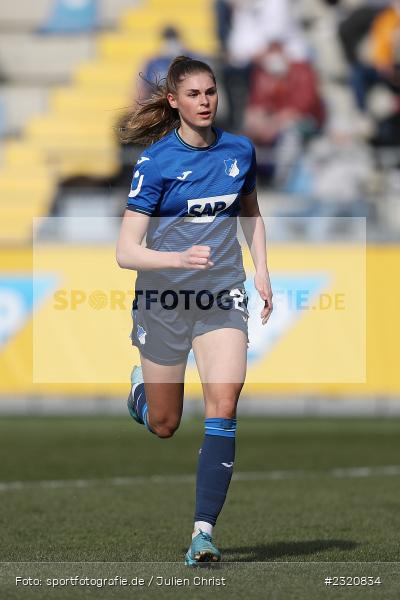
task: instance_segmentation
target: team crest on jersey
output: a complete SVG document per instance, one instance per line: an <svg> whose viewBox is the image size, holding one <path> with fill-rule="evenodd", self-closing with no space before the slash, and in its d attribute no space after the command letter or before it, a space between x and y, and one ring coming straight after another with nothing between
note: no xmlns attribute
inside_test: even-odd
<svg viewBox="0 0 400 600"><path fill-rule="evenodd" d="M143 346L145 343L145 338L147 334L147 333L144 329L144 328L139 325L137 327L137 336L139 340L139 341Z"/></svg>
<svg viewBox="0 0 400 600"><path fill-rule="evenodd" d="M240 172L237 162L237 159L233 159L229 158L229 159L224 160L225 168L225 173L229 176L233 177L233 178L237 176Z"/></svg>

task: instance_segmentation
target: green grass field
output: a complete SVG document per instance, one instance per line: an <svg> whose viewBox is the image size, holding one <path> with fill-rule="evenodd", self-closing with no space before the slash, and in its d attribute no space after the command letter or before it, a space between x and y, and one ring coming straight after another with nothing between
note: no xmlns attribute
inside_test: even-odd
<svg viewBox="0 0 400 600"><path fill-rule="evenodd" d="M400 419L239 418L235 470L238 478L232 482L228 499L215 531L215 539L224 556L220 568L191 570L181 565L190 539L194 502L194 474L203 431L201 419L186 420L172 439L159 440L127 417L67 418L3 418L0 424L1 461L0 466L0 547L1 575L0 598L165 598L209 598L211 594L226 598L316 599L328 597L400 598ZM46 577L82 576L83 577L142 576L146 583L140 587L109 586L105 588L64 586L53 589L45 584ZM380 576L382 584L325 587L325 576ZM189 578L189 583L182 586L148 584L151 576ZM226 578L225 586L194 586L193 577ZM15 586L15 576L42 577L42 586Z"/></svg>

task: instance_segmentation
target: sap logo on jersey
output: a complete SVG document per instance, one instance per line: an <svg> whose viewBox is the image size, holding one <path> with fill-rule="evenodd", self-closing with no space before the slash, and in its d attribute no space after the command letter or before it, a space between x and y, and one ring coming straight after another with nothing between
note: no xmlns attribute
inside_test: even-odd
<svg viewBox="0 0 400 600"><path fill-rule="evenodd" d="M230 207L237 198L238 194L233 194L201 198L188 200L188 216L183 220L187 222L204 223L212 222L218 214Z"/></svg>

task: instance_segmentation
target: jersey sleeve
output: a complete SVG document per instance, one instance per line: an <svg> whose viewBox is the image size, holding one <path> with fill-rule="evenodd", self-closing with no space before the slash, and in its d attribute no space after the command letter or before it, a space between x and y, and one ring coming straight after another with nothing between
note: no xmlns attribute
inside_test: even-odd
<svg viewBox="0 0 400 600"><path fill-rule="evenodd" d="M245 180L241 191L242 195L247 195L253 192L256 186L256 158L254 145L250 141L251 149L251 156L249 168L245 178Z"/></svg>
<svg viewBox="0 0 400 600"><path fill-rule="evenodd" d="M127 205L127 209L149 215L153 215L162 195L163 187L163 181L154 158L143 155L138 159L134 169L131 187L128 197Z"/></svg>

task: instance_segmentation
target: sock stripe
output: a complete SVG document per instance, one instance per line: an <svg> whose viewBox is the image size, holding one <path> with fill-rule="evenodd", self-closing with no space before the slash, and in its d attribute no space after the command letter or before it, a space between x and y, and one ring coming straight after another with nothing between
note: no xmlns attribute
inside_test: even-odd
<svg viewBox="0 0 400 600"><path fill-rule="evenodd" d="M212 427L208 425L206 425L205 429L219 430L224 431L234 431L236 430L236 426L234 426L230 428L216 427Z"/></svg>
<svg viewBox="0 0 400 600"><path fill-rule="evenodd" d="M235 438L236 430L208 430L206 427L205 434L211 436L215 436L226 437Z"/></svg>
<svg viewBox="0 0 400 600"><path fill-rule="evenodd" d="M229 437L234 438L236 434L236 428L237 420L235 419L209 418L205 420L205 434L208 435L214 436Z"/></svg>
<svg viewBox="0 0 400 600"><path fill-rule="evenodd" d="M146 402L143 407L142 414L142 418L145 426L149 432L153 433L153 432L150 427L148 421L148 417L147 412L148 414L148 407Z"/></svg>
<svg viewBox="0 0 400 600"><path fill-rule="evenodd" d="M215 418L206 418L204 422L205 422L205 425L215 425L228 426L232 426L237 424L237 419L233 419Z"/></svg>

